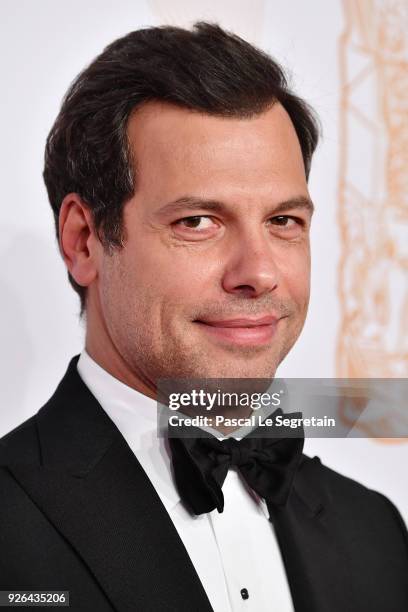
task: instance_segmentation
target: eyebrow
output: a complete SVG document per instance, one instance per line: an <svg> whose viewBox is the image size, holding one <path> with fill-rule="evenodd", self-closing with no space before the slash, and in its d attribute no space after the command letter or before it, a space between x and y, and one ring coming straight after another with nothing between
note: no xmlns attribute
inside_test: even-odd
<svg viewBox="0 0 408 612"><path fill-rule="evenodd" d="M217 200L194 197L195 196L184 196L174 201L167 203L157 211L157 214L167 214L179 211L189 210L193 211L200 210L204 210L221 213L226 210L227 206L222 202ZM310 198L303 196L297 196L278 203L274 208L274 215L295 209L308 211L312 215L314 211L314 205Z"/></svg>

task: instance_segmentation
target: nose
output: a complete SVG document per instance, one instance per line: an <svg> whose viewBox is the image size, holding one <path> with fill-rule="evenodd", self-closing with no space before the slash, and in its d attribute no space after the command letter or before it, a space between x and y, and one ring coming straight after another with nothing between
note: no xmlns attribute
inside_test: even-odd
<svg viewBox="0 0 408 612"><path fill-rule="evenodd" d="M244 297L258 297L276 289L278 285L278 279L279 273L273 253L270 237L257 232L246 236L235 237L236 242L233 247L229 244L229 255L222 282L224 290L231 294L235 294Z"/></svg>

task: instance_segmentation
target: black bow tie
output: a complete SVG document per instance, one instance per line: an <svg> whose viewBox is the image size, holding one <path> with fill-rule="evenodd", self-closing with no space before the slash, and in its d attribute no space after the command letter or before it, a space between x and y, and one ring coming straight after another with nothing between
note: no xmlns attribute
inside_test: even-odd
<svg viewBox="0 0 408 612"><path fill-rule="evenodd" d="M240 440L229 438L219 440L210 434L189 426L188 431L192 434L199 432L200 437L175 437L182 427L169 425L169 444L171 449L173 470L178 491L183 502L192 509L195 514L207 513L217 508L218 512L222 512L224 507L222 487L230 466L236 466L249 486L269 504L282 506L286 503L301 456L304 442L303 429L300 437L259 437L259 427ZM285 416L298 419L302 413L291 413ZM286 429L287 434L293 436L293 430ZM272 416L283 413L279 408Z"/></svg>

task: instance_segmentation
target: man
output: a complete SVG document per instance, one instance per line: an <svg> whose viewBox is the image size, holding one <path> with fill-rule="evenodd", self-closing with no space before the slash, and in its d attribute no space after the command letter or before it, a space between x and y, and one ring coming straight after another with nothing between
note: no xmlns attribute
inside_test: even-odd
<svg viewBox="0 0 408 612"><path fill-rule="evenodd" d="M408 553L406 529L398 512L388 499L300 454L302 447L284 440L287 465L279 467L282 488L272 497L243 473L254 457L234 440L222 480L209 491L205 470L179 459L177 442L157 437L155 400L159 378L271 378L298 337L305 319L309 297L309 231L313 207L306 184L318 136L316 120L306 104L290 92L280 67L263 53L215 25L200 23L191 31L169 27L141 29L113 42L72 84L47 141L44 176L54 216L61 254L86 316L86 341L83 353L73 358L54 395L40 411L1 440L0 587L4 590L67 590L72 610L169 611L287 610L324 612L408 610ZM278 480L276 464L260 472L272 488ZM183 487L195 496L197 508L184 497ZM203 463L213 456L209 451L200 458Z"/></svg>

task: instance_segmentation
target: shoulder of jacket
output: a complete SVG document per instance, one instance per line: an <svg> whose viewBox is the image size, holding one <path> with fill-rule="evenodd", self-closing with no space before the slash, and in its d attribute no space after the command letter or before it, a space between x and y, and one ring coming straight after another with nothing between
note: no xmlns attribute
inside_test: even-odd
<svg viewBox="0 0 408 612"><path fill-rule="evenodd" d="M36 414L34 414L5 435L0 440L0 466L7 465L11 462L26 463L31 463L38 459L39 447L36 423Z"/></svg>
<svg viewBox="0 0 408 612"><path fill-rule="evenodd" d="M299 470L302 475L302 479L306 486L312 486L318 483L326 491L332 502L334 502L339 510L344 512L370 509L370 513L378 513L382 515L386 514L391 515L395 518L405 527L403 520L398 510L392 501L382 493L363 484L347 475L341 473L323 464L318 456L312 457L302 455Z"/></svg>

